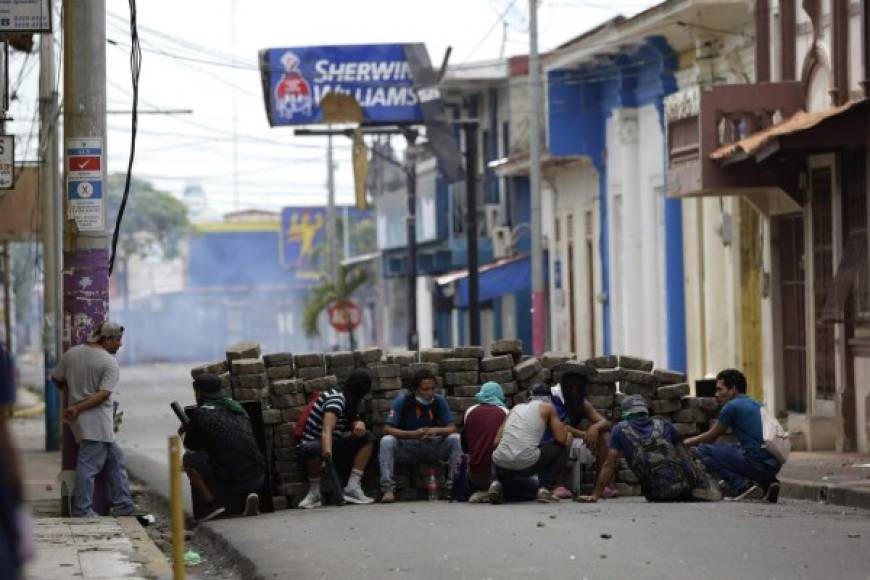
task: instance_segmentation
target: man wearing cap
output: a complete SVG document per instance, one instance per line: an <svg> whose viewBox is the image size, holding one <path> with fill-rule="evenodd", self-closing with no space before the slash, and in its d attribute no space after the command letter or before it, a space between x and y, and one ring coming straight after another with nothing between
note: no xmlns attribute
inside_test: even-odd
<svg viewBox="0 0 870 580"><path fill-rule="evenodd" d="M263 486L265 475L265 461L255 441L250 420L244 408L236 401L223 395L220 377L207 373L196 378L193 385L197 406L187 412L190 421L179 430L184 436L184 444L187 450L183 457L184 468L191 482L194 517L199 521L208 521L226 512L226 505L233 496L245 497L245 515L256 515L259 511L259 498L256 492Z"/></svg>
<svg viewBox="0 0 870 580"><path fill-rule="evenodd" d="M609 449L603 466L599 472L594 492L591 496L579 496L576 501L595 502L602 497L605 486L613 476L620 454L624 455L628 463L639 479L645 497L650 501L678 501L695 499L713 501L721 500L721 494L713 481L709 478L701 465L691 457L679 434L669 421L658 418L650 418L647 403L641 395L633 395L625 398L621 404L622 420L613 428L609 442Z"/></svg>
<svg viewBox="0 0 870 580"><path fill-rule="evenodd" d="M79 446L74 497L73 515L79 517L94 517L98 515L93 509L93 484L98 473L105 467L108 475L110 496L115 515L132 515L136 509L130 494L124 455L114 439L116 396L120 373L118 362L114 356L121 347L124 328L117 323L106 321L84 344L73 346L64 353L52 376L57 386L68 391L69 406L63 411L62 419L69 424Z"/></svg>

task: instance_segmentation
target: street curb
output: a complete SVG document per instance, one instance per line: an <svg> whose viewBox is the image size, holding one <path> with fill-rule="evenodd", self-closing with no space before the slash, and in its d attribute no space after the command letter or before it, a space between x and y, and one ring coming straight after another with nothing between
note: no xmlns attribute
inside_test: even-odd
<svg viewBox="0 0 870 580"><path fill-rule="evenodd" d="M821 503L870 510L870 487L866 488L847 484L823 484L813 481L781 479L781 493L784 497Z"/></svg>
<svg viewBox="0 0 870 580"><path fill-rule="evenodd" d="M267 580L257 570L255 563L241 552L219 532L213 529L210 523L194 524L192 513L184 508L185 528L193 532L212 549L227 553L243 577L255 580ZM136 468L130 465L129 457L136 454L128 453L128 475L144 484L147 491L163 508L168 513L170 509L170 498L158 486L149 484L149 478L143 477L137 472ZM195 573L195 570L188 570L188 574ZM144 458L146 462L151 460Z"/></svg>

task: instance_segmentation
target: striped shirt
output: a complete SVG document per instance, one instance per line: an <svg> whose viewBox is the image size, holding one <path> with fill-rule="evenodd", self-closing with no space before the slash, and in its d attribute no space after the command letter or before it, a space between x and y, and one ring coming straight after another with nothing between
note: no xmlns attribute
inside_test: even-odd
<svg viewBox="0 0 870 580"><path fill-rule="evenodd" d="M346 412L346 401L342 392L336 389L322 392L312 407L304 428L301 442L320 440L323 429L323 421L325 412L330 411L337 415L337 421L333 432L343 432L348 430L348 424Z"/></svg>

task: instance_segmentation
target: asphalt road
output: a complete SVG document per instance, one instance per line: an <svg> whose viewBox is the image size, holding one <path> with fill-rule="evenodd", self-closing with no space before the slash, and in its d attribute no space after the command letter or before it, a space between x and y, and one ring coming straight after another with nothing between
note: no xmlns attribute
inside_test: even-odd
<svg viewBox="0 0 870 580"><path fill-rule="evenodd" d="M494 578L666 578L670 579L805 578L870 579L870 513L861 510L785 500L776 505L760 503L676 504L651 504L632 498L589 505L567 502L554 505L520 504L498 506L419 502L388 505L329 507L311 511L289 510L250 519L219 520L206 525L222 536L260 578ZM188 365L157 365L121 369L125 423L120 441L127 453L131 472L160 493L167 493L167 438L178 426L168 404L175 398L183 403L192 401Z"/></svg>

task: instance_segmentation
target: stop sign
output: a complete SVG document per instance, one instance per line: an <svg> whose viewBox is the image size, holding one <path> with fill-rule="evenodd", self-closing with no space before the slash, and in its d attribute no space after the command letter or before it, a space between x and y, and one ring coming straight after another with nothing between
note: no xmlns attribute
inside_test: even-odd
<svg viewBox="0 0 870 580"><path fill-rule="evenodd" d="M359 327L362 321L362 314L358 305L352 300L334 302L329 306L327 311L330 325L338 332L349 332Z"/></svg>

